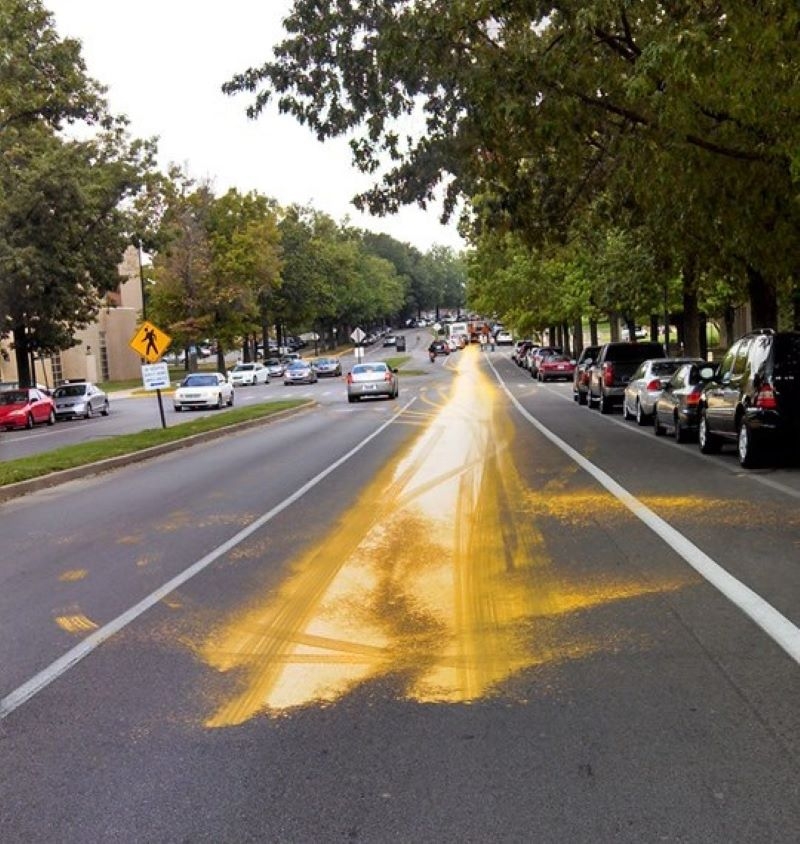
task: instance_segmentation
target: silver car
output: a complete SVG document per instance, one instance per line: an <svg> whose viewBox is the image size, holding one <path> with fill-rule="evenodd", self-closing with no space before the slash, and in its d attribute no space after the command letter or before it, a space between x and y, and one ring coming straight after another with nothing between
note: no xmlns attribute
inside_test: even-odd
<svg viewBox="0 0 800 844"><path fill-rule="evenodd" d="M701 358L652 358L642 362L631 377L624 390L622 410L624 419L635 418L639 425L644 425L652 422L656 404L662 392L672 376L680 366L686 363L705 363Z"/></svg>
<svg viewBox="0 0 800 844"><path fill-rule="evenodd" d="M284 385L316 383L318 379L315 371L309 362L301 360L296 360L287 366L284 372Z"/></svg>
<svg viewBox="0 0 800 844"><path fill-rule="evenodd" d="M391 368L384 362L356 363L347 376L347 393L349 402L353 403L365 397L385 396L390 399L396 399L399 394L399 383L396 369Z"/></svg>
<svg viewBox="0 0 800 844"><path fill-rule="evenodd" d="M109 402L107 394L95 385L89 382L71 382L57 387L52 394L55 405L56 418L60 420L79 417L87 419L98 413L104 416L109 415Z"/></svg>

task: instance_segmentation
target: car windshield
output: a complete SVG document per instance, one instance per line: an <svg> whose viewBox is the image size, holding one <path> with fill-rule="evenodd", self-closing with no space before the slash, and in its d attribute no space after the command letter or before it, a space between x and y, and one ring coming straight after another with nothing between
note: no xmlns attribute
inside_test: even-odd
<svg viewBox="0 0 800 844"><path fill-rule="evenodd" d="M384 373L388 370L386 364L380 363L371 363L367 364L359 364L354 366L352 370L353 374L376 373Z"/></svg>
<svg viewBox="0 0 800 844"><path fill-rule="evenodd" d="M271 358L267 360L265 365L270 366L279 366L281 365L281 361L275 358Z"/></svg>
<svg viewBox="0 0 800 844"><path fill-rule="evenodd" d="M54 391L54 397L58 398L63 397L76 397L83 396L86 391L86 385L82 384L80 385L75 385L61 386Z"/></svg>
<svg viewBox="0 0 800 844"><path fill-rule="evenodd" d="M28 395L26 391L14 390L0 393L0 404L8 405L13 404L26 403L28 400Z"/></svg>
<svg viewBox="0 0 800 844"><path fill-rule="evenodd" d="M547 356L545 363L559 363L566 362L570 360L567 356L560 354L555 354Z"/></svg>
<svg viewBox="0 0 800 844"><path fill-rule="evenodd" d="M189 375L184 380L182 386L191 387L216 386L218 382L216 377L212 375L204 375Z"/></svg>
<svg viewBox="0 0 800 844"><path fill-rule="evenodd" d="M255 369L255 364L237 364L234 368L233 372L250 371Z"/></svg>
<svg viewBox="0 0 800 844"><path fill-rule="evenodd" d="M296 361L292 363L287 367L291 370L303 370L307 368L307 366L304 362Z"/></svg>

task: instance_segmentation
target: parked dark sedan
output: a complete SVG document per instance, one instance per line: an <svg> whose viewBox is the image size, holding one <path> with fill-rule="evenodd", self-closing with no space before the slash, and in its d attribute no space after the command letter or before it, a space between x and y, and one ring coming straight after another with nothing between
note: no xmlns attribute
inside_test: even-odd
<svg viewBox="0 0 800 844"><path fill-rule="evenodd" d="M667 433L673 433L677 442L682 443L696 438L699 420L698 408L703 387L713 378L716 369L712 365L694 362L681 365L674 373L656 401L653 418L655 436L662 436Z"/></svg>

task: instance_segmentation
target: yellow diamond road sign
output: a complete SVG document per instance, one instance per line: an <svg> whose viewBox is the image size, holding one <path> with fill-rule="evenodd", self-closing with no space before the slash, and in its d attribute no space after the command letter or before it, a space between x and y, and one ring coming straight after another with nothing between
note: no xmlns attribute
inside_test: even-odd
<svg viewBox="0 0 800 844"><path fill-rule="evenodd" d="M129 344L139 355L150 363L157 362L166 351L171 342L171 338L151 323L145 321L139 328Z"/></svg>

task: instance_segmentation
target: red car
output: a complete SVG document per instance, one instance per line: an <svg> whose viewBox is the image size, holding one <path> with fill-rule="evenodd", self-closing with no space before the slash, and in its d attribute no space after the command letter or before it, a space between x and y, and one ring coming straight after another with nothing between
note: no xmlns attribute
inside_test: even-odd
<svg viewBox="0 0 800 844"><path fill-rule="evenodd" d="M32 428L36 424L45 423L52 426L56 421L54 400L49 396L36 388L20 388L0 393L0 428L10 429L21 428Z"/></svg>
<svg viewBox="0 0 800 844"><path fill-rule="evenodd" d="M542 358L538 364L537 371L537 379L542 382L558 379L572 380L575 370L576 362L563 354L552 354Z"/></svg>

